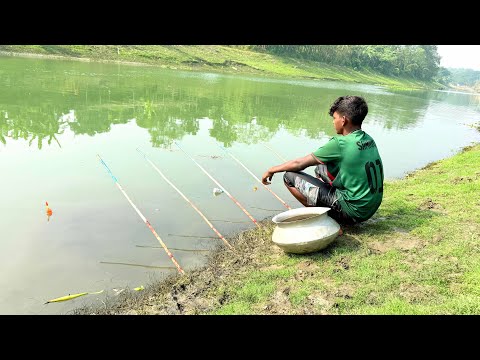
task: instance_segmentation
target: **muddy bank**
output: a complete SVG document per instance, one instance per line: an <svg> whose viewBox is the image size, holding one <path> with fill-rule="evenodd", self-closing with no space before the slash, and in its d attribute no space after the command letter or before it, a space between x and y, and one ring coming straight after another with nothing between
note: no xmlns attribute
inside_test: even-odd
<svg viewBox="0 0 480 360"><path fill-rule="evenodd" d="M271 217L260 222L262 229L255 228L241 233L227 240L235 247L234 253L225 246L221 246L209 255L205 266L192 271L188 271L183 276L178 274L172 275L164 280L146 286L144 291L139 292L131 291L125 291L117 297L107 297L97 306L86 306L73 311L74 315L85 315L89 314L104 315L130 315L145 314L149 315L198 314L210 312L228 300L228 294L220 290L233 281L236 277L253 268L263 268L262 254L273 252L282 252L271 241L271 234L274 228Z"/></svg>

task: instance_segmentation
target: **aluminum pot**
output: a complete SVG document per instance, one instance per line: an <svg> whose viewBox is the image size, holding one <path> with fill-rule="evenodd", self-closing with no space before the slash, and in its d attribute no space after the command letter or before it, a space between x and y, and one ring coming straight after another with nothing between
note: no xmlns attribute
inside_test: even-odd
<svg viewBox="0 0 480 360"><path fill-rule="evenodd" d="M306 207L288 210L273 217L272 220L276 225L272 235L272 241L286 252L300 254L314 252L322 249L329 245L339 235L340 227L336 221L326 214L331 208L323 207Z"/></svg>

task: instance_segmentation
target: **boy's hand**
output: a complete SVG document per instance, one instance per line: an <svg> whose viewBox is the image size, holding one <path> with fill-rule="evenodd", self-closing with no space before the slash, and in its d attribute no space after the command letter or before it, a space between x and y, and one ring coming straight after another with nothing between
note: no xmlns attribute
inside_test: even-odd
<svg viewBox="0 0 480 360"><path fill-rule="evenodd" d="M266 171L263 175L262 178L262 182L264 185L268 185L271 184L271 180L274 174L274 173L270 171Z"/></svg>

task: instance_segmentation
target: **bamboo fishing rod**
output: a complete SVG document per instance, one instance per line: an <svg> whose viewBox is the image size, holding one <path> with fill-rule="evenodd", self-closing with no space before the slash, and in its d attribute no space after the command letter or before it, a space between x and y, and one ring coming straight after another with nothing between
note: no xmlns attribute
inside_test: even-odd
<svg viewBox="0 0 480 360"><path fill-rule="evenodd" d="M191 159L214 183L218 185L223 192L238 206L242 209L242 210L254 223L257 227L261 228L257 221L230 193L216 180L194 159L187 153L182 149L178 143L174 141L175 145Z"/></svg>
<svg viewBox="0 0 480 360"><path fill-rule="evenodd" d="M150 164L163 178L167 183L171 186L182 196L185 201L191 205L194 209L205 221L210 227L228 247L233 250L233 247L224 237L213 225L199 209L180 191L158 168L147 156L147 155L137 148L137 151L144 156L145 160L147 160Z"/></svg>
<svg viewBox="0 0 480 360"><path fill-rule="evenodd" d="M291 207L283 200L269 188L269 187L262 183L262 181L257 177L239 160L232 154L226 150L223 146L222 146L218 144L216 145L221 148L224 151L236 161L256 180L267 190L281 202L287 209L291 209Z"/></svg>
<svg viewBox="0 0 480 360"><path fill-rule="evenodd" d="M127 199L134 209L154 235L160 243L178 270L181 274L185 274L184 270L183 270L175 259L172 253L168 249L154 229L147 219L143 215L139 210L134 204L123 189L116 177L115 177L101 157L97 154L98 157L114 181L118 188Z"/></svg>
<svg viewBox="0 0 480 360"><path fill-rule="evenodd" d="M270 147L264 143L262 144L278 156L282 161L286 162L287 160L280 155L274 150Z"/></svg>

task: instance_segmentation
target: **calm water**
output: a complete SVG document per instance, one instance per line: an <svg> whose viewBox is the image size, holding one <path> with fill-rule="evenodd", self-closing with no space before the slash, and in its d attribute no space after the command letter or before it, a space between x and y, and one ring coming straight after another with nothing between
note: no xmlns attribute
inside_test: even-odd
<svg viewBox="0 0 480 360"><path fill-rule="evenodd" d="M327 109L339 95L356 94L366 97L370 110L362 128L374 137L380 150L386 179L397 178L432 161L447 157L474 141L480 141L479 132L468 126L480 121L480 96L441 92L393 93L380 87L318 81L292 81L201 73L174 72L151 67L0 57L0 289L0 314L62 314L91 301L100 304L106 293L114 297L114 289L131 288L148 284L176 270L163 248L118 188L96 155L101 156L134 204L149 221L167 247L188 250L211 249L224 244L197 213L135 149L141 149L180 191L197 206L225 237L250 227L254 224L225 194L213 196L212 191L217 185L184 153L176 146L176 142L247 209L254 218L260 220L286 210L278 200L267 191L243 168L216 145L222 145L259 178L268 167L282 162L279 156L289 159L306 155L325 143L335 132ZM187 270L203 264L206 252L171 250L180 265ZM301 207L283 187L281 174L276 174L270 188L292 207ZM61 303L44 304L47 300L70 294L103 290L104 294L87 296ZM49 202L53 214L47 222L45 201Z"/></svg>

